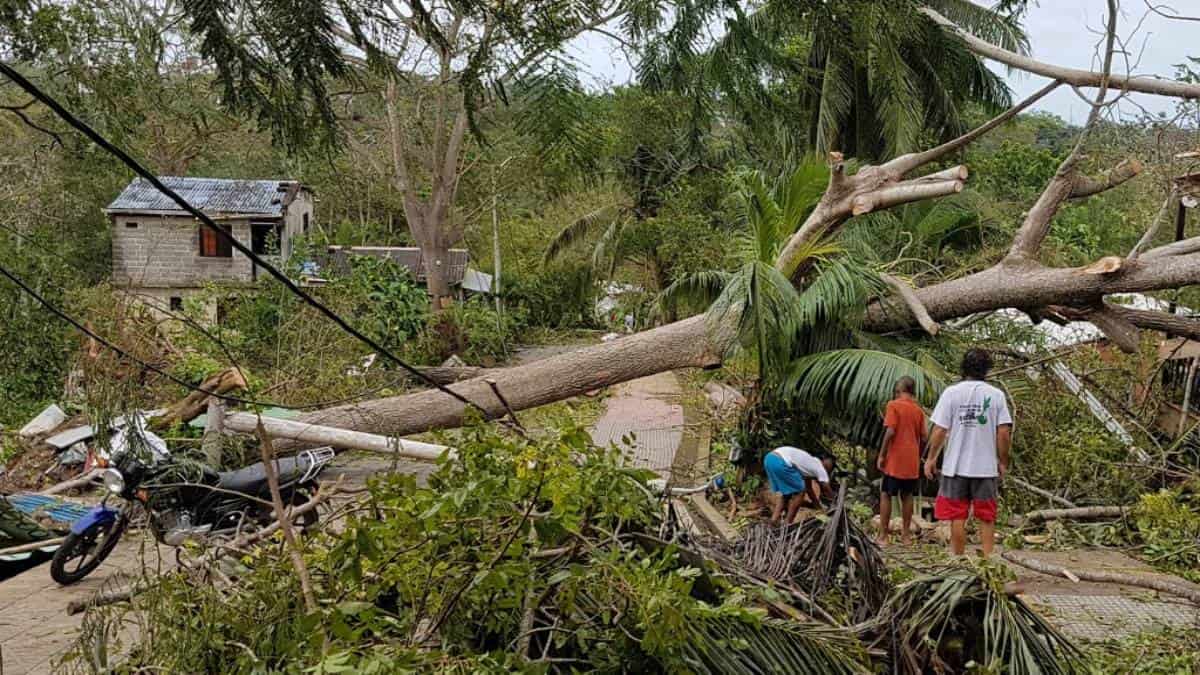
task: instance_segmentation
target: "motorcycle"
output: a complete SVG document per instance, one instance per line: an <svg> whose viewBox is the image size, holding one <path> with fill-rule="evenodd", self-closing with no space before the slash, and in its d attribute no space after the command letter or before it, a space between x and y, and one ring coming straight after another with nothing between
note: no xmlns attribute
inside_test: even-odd
<svg viewBox="0 0 1200 675"><path fill-rule="evenodd" d="M176 548L189 540L203 543L237 535L249 526L261 527L274 519L265 465L261 462L234 471L218 472L203 464L170 458L162 459L142 453L126 452L113 457L113 465L103 471L101 475L106 494L102 502L74 523L51 562L50 575L59 584L68 585L81 580L97 568L112 551L128 526L133 512L139 507L146 512L148 526L157 541ZM301 505L312 497L318 486L318 476L333 458L334 451L328 447L304 451L296 456L274 460L282 500L286 504ZM316 510L303 513L299 524L303 528L311 527L317 520ZM119 508L108 506L109 498L119 498L125 503Z"/></svg>

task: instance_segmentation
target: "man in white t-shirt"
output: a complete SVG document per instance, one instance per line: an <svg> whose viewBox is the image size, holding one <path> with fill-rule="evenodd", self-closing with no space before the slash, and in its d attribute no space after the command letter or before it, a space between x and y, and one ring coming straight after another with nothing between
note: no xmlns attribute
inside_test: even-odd
<svg viewBox="0 0 1200 675"><path fill-rule="evenodd" d="M964 379L946 389L940 397L931 417L934 426L929 443L929 454L925 464L925 475L932 480L937 470L937 460L944 443L946 448L935 506L936 519L951 521L951 549L956 556L964 554L966 537L965 528L968 515L971 511L979 524L983 556L989 556L993 550L998 481L1007 471L1013 421L1003 391L984 381L992 365L990 354L982 349L971 349L964 355L961 370Z"/></svg>
<svg viewBox="0 0 1200 675"><path fill-rule="evenodd" d="M763 463L771 490L781 496L773 508L771 520L773 524L779 523L786 505L786 523L791 523L795 516L806 494L814 507L819 505L822 490L827 496L832 494L829 476L835 465L834 458L828 454L818 458L793 446L782 446L765 455Z"/></svg>

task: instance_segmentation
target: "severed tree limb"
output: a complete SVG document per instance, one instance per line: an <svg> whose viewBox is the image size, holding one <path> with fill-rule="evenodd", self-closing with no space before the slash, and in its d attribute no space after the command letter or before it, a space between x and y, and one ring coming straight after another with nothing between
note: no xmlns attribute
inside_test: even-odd
<svg viewBox="0 0 1200 675"><path fill-rule="evenodd" d="M914 180L893 185L856 196L851 201L851 215L858 216L899 205L961 193L965 186L963 180L933 181Z"/></svg>
<svg viewBox="0 0 1200 675"><path fill-rule="evenodd" d="M1109 340L1125 353L1133 354L1138 352L1141 342L1140 330L1124 316L1114 310L1106 303L1102 303L1099 307L1086 312L1087 319L1103 332Z"/></svg>
<svg viewBox="0 0 1200 675"><path fill-rule="evenodd" d="M931 336L936 336L939 330L939 325L930 316L927 309L923 305L910 284L889 274L879 274L880 278L895 289L897 294L907 306L922 328Z"/></svg>
<svg viewBox="0 0 1200 675"><path fill-rule="evenodd" d="M234 366L223 370L207 378L198 388L204 391L193 391L183 398L170 406L165 414L150 421L149 427L153 430L167 429L175 425L188 422L205 412L207 408L207 400L211 394L223 395L245 388L247 384L242 371Z"/></svg>
<svg viewBox="0 0 1200 675"><path fill-rule="evenodd" d="M64 481L42 490L39 494L46 495L55 495L75 489L89 486L102 475L103 469L97 468L91 470L83 475L70 480Z"/></svg>
<svg viewBox="0 0 1200 675"><path fill-rule="evenodd" d="M1121 517L1129 511L1128 507L1118 506L1092 506L1090 507L1083 507L1060 509L1048 509L1032 511L1024 515L1028 522L1044 522L1054 520L1083 520Z"/></svg>
<svg viewBox="0 0 1200 675"><path fill-rule="evenodd" d="M282 439L313 445L321 445L341 449L354 449L385 453L394 453L401 456L426 461L436 461L446 453L451 457L455 457L455 450L445 446L406 439L394 438L288 420L269 418L260 418L253 413L238 412L225 415L225 425L229 430L247 434L256 434L260 426L277 442Z"/></svg>
<svg viewBox="0 0 1200 675"><path fill-rule="evenodd" d="M1001 554L1004 559L1039 573L1071 579L1104 583L1110 583L1150 589L1187 599L1200 606L1200 590L1165 579L1135 574L1090 570L1067 570L1063 567L1030 557L1013 550L1006 550Z"/></svg>
<svg viewBox="0 0 1200 675"><path fill-rule="evenodd" d="M277 467L275 465L275 453L270 437L262 427L261 416L257 432L260 442L260 452L276 517L276 521L282 530L292 564L297 574L306 610L309 614L313 614L319 609L312 588L311 578L280 492Z"/></svg>
<svg viewBox="0 0 1200 675"><path fill-rule="evenodd" d="M1166 219L1172 205L1178 202L1178 194L1175 190L1171 190L1153 221L1146 231L1129 253L1126 259L1129 261L1136 261L1141 251L1152 242L1159 230L1162 222Z"/></svg>
<svg viewBox="0 0 1200 675"><path fill-rule="evenodd" d="M1176 242L1158 247L1145 252L1140 257L1143 261L1172 256L1183 255L1200 252L1200 237L1193 237Z"/></svg>
<svg viewBox="0 0 1200 675"><path fill-rule="evenodd" d="M1044 63L1029 57L1009 51L991 44L965 31L936 11L927 7L920 10L933 21L962 39L972 52L1016 69L1043 76L1079 87L1099 87L1110 79L1100 72L1070 68ZM1111 77L1112 85L1124 91L1152 94L1188 99L1200 99L1200 84L1153 78L1115 75Z"/></svg>
<svg viewBox="0 0 1200 675"><path fill-rule="evenodd" d="M146 583L139 583L122 590L104 593L99 593L80 599L76 599L69 602L65 610L68 615L75 615L95 607L99 607L129 601L135 596L150 589L151 585Z"/></svg>
<svg viewBox="0 0 1200 675"><path fill-rule="evenodd" d="M0 555L9 555L26 552L35 551L51 546L60 545L65 541L66 537L60 537L22 544L5 548L0 548Z"/></svg>
<svg viewBox="0 0 1200 675"><path fill-rule="evenodd" d="M1010 476L1009 480L1020 487L1035 494L1046 498L1067 508L1077 508L1076 504L1049 491L1015 477Z"/></svg>
<svg viewBox="0 0 1200 675"><path fill-rule="evenodd" d="M1092 196L1117 187L1137 176L1144 170L1144 164L1138 159L1123 161L1106 174L1103 179L1098 180L1082 175L1076 176L1069 199L1080 199Z"/></svg>
<svg viewBox="0 0 1200 675"><path fill-rule="evenodd" d="M891 160L883 165L884 169L903 175L917 168L938 160L965 147L990 131L1010 120L1058 88L1062 83L1056 80L1022 101L980 126L957 138L930 149L924 151L902 155Z"/></svg>
<svg viewBox="0 0 1200 675"><path fill-rule="evenodd" d="M1133 309L1110 303L1109 310L1135 326L1143 329L1159 331L1173 337L1182 337L1200 341L1200 320L1160 311Z"/></svg>

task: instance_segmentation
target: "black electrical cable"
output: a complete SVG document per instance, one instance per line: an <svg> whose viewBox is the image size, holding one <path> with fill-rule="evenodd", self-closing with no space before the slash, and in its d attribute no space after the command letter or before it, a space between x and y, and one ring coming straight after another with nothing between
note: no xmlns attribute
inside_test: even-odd
<svg viewBox="0 0 1200 675"><path fill-rule="evenodd" d="M296 411L314 410L342 404L351 403L402 383L405 378L397 378L378 386L347 397L298 405L231 397L224 397L197 386L188 384L179 380L172 380L194 391L225 399L259 407L273 407ZM228 348L219 338L209 332L189 317L155 306L156 310L167 314L196 330L223 350L234 366L241 370ZM1 222L0 227L68 265L72 264L60 254L47 250L29 236ZM114 350L122 357L145 368L158 372L154 366L126 352ZM63 310L51 304L43 298L35 295L35 299L61 317L66 314ZM107 347L109 343L101 337L90 330L84 329L84 333ZM49 284L61 292L65 292L64 288L50 280ZM66 318L72 325L78 327L79 323L72 319ZM10 272L4 275L11 279L13 275Z"/></svg>
<svg viewBox="0 0 1200 675"><path fill-rule="evenodd" d="M50 96L45 93L6 63L0 60L0 72L49 108L64 121L86 136L94 143L117 158L174 202L183 210L195 218L268 273L305 302L331 320L346 332L386 357L417 378L467 406L475 408L480 411L484 419L493 419L487 409L445 386L402 360L370 338L356 329L325 305L302 289L275 267L264 260L168 187L135 160L76 117ZM77 323L65 316L60 314L78 327Z"/></svg>

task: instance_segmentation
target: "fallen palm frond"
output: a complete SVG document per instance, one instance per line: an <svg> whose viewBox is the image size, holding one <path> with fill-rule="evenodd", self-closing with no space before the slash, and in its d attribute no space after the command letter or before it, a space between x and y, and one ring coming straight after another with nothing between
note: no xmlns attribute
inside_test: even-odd
<svg viewBox="0 0 1200 675"><path fill-rule="evenodd" d="M1034 612L1018 597L1007 595L998 574L983 568L979 570L964 569L937 576L923 576L904 584L889 598L878 619L881 633L890 633L892 672L916 675L925 672L963 672L971 661L987 672L1005 672L1014 675L1038 674L1063 675L1085 671L1083 652Z"/></svg>
<svg viewBox="0 0 1200 675"><path fill-rule="evenodd" d="M854 523L847 513L844 485L834 506L826 517L809 518L796 525L782 527L760 524L750 527L738 542L735 553L739 561L750 569L769 578L793 582L815 596L837 589L844 593L851 617L856 622L865 620L876 615L887 597L889 585L884 576L885 568L881 552L872 538Z"/></svg>
<svg viewBox="0 0 1200 675"><path fill-rule="evenodd" d="M688 665L697 673L794 673L800 675L830 675L870 673L863 664L861 644L847 631L819 625L770 620L752 624L734 617L718 617L693 623L688 629L692 639L683 647Z"/></svg>

